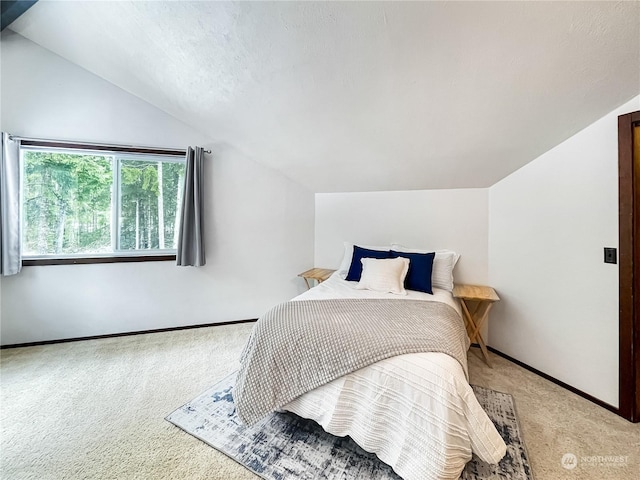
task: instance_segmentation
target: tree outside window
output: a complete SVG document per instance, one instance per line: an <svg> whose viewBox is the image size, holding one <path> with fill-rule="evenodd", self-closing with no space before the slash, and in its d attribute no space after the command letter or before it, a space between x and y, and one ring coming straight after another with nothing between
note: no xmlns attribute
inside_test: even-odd
<svg viewBox="0 0 640 480"><path fill-rule="evenodd" d="M23 179L22 217L23 221L23 257L100 256L175 252L184 172L184 160L179 157L152 155L106 155L80 151L50 151L39 149L22 149Z"/></svg>

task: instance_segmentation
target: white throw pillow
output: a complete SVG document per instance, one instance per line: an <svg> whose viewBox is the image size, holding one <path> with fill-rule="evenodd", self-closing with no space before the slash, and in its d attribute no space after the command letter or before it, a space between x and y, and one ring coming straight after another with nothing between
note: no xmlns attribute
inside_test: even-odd
<svg viewBox="0 0 640 480"><path fill-rule="evenodd" d="M342 261L338 269L337 273L344 279L348 273L352 260L354 243L344 242L344 253ZM358 244L359 247L365 248L371 250L385 251L389 251L390 249L389 245L383 246L370 246Z"/></svg>
<svg viewBox="0 0 640 480"><path fill-rule="evenodd" d="M408 271L410 260L402 257L398 257L389 259L362 258L363 269L361 278L356 287L358 289L364 289L387 293L391 293L399 295L406 295L407 293L404 287L404 281Z"/></svg>
<svg viewBox="0 0 640 480"><path fill-rule="evenodd" d="M391 249L395 251L410 253L426 253L435 252L432 273L432 287L439 288L452 292L454 286L453 271L456 264L460 257L456 252L449 250L429 250L408 248L398 244L392 244Z"/></svg>

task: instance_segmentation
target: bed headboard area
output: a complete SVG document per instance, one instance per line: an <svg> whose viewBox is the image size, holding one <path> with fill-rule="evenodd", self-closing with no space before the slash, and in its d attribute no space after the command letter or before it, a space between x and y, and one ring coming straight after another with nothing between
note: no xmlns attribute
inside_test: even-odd
<svg viewBox="0 0 640 480"><path fill-rule="evenodd" d="M335 193L316 194L315 227L315 266L338 269L343 258L345 241L365 246L399 244L405 247L426 250L452 250L461 255L453 273L456 283L488 284L488 189L452 189L448 190L428 190L393 192Z"/></svg>

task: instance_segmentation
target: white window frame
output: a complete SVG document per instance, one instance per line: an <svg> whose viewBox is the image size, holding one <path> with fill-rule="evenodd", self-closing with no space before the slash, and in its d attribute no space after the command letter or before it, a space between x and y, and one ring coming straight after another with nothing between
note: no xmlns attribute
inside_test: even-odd
<svg viewBox="0 0 640 480"><path fill-rule="evenodd" d="M111 244L114 251L107 253L66 254L29 255L23 255L23 266L39 265L106 263L146 261L176 260L176 249L122 250L120 246L121 187L120 182L121 163L123 160L160 161L164 163L186 163L186 154L185 150L157 149L150 147L132 147L109 145L67 143L47 140L35 140L27 142L22 141L20 147L20 169L23 174L25 170L24 159L24 153L30 151L39 151L111 157L113 178L112 185L111 220ZM20 206L22 210L24 188L21 188ZM25 220L21 217L21 226ZM24 187L24 177L22 181Z"/></svg>

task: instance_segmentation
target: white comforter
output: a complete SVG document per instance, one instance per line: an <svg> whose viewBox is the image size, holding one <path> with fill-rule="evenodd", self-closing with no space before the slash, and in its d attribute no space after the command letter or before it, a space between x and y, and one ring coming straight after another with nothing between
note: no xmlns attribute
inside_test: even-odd
<svg viewBox="0 0 640 480"><path fill-rule="evenodd" d="M328 383L297 398L282 408L320 423L327 432L339 436L348 435L365 450L375 453L380 459L391 466L404 480L458 479L465 465L471 458L472 452L488 463L497 463L505 454L506 446L474 395L460 364L453 358L441 353L419 353L399 356L384 360ZM396 295L355 289L355 282L346 282L335 273L328 280L295 298L299 300L338 298L400 298ZM404 298L448 303L460 313L458 302L446 290L434 289L434 295L411 291Z"/></svg>

